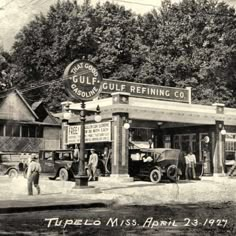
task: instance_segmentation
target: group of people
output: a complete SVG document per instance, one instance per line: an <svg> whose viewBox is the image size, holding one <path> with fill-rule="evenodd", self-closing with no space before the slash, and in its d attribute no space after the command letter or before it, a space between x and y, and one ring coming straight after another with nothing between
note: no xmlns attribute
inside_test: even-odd
<svg viewBox="0 0 236 236"><path fill-rule="evenodd" d="M31 158L30 162L28 166L27 174L28 184L28 195L33 195L33 184L36 189L38 194L40 194L39 179L40 174L41 170L41 166L37 160L38 159L36 154L34 154ZM196 165L196 156L191 151L186 155L185 156L185 176L186 180L192 179L196 179L196 173L195 169ZM91 153L88 162L87 167L89 179L88 178L89 181L94 180L96 180L96 176L98 161L98 156L95 151L95 149L91 149L90 151ZM74 157L79 160L80 160L79 155L79 150L77 146L74 150ZM152 161L151 157L148 158L150 159L147 158L143 161L146 162Z"/></svg>

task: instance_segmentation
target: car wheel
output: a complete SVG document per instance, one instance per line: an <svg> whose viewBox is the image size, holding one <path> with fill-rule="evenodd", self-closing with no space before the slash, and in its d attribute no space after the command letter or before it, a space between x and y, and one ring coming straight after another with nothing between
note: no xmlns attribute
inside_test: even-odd
<svg viewBox="0 0 236 236"><path fill-rule="evenodd" d="M175 165L170 165L167 170L167 177L171 180L169 181L176 182L178 179L178 167Z"/></svg>
<svg viewBox="0 0 236 236"><path fill-rule="evenodd" d="M59 177L61 181L66 181L70 178L69 177L68 171L64 168L60 169L59 173Z"/></svg>
<svg viewBox="0 0 236 236"><path fill-rule="evenodd" d="M150 174L150 178L151 182L155 183L159 183L161 179L161 171L157 169L153 169Z"/></svg>
<svg viewBox="0 0 236 236"><path fill-rule="evenodd" d="M8 173L9 178L14 178L18 176L18 171L15 169L10 169Z"/></svg>

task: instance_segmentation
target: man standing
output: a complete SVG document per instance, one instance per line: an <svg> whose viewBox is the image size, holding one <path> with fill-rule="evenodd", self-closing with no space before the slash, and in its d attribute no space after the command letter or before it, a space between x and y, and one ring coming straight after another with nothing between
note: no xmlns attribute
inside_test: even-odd
<svg viewBox="0 0 236 236"><path fill-rule="evenodd" d="M95 152L95 149L91 149L90 152L91 150L91 154L89 158L88 168L89 170L89 181L93 179L94 181L96 177L96 173L98 162L98 156Z"/></svg>
<svg viewBox="0 0 236 236"><path fill-rule="evenodd" d="M28 195L33 195L33 191L32 184L34 184L34 186L37 190L38 194L40 194L39 180L39 176L41 171L41 167L39 163L35 160L37 160L37 158L36 154L33 154L31 161L28 167L27 175L28 183Z"/></svg>
<svg viewBox="0 0 236 236"><path fill-rule="evenodd" d="M79 160L79 156L80 152L79 148L77 144L75 144L75 148L74 151L73 156L78 162Z"/></svg>
<svg viewBox="0 0 236 236"><path fill-rule="evenodd" d="M189 177L195 179L196 179L196 174L195 170L196 162L196 158L195 154L191 153L193 152L191 150L187 156L185 156L186 167L185 174L186 179L189 179Z"/></svg>

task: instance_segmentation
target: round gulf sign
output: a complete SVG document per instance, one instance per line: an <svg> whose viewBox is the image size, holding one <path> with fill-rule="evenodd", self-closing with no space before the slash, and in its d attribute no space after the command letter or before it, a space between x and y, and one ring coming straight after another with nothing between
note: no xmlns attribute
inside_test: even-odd
<svg viewBox="0 0 236 236"><path fill-rule="evenodd" d="M64 77L65 88L69 95L76 99L83 101L91 100L98 96L101 91L102 87L101 85L102 79L102 77L98 70L94 64L88 61L83 60L79 61L80 60L75 60L66 67L63 77Z"/></svg>

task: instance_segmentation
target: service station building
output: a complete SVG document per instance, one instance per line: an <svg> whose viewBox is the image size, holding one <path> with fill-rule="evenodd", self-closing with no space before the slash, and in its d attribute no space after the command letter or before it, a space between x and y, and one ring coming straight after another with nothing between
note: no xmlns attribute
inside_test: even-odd
<svg viewBox="0 0 236 236"><path fill-rule="evenodd" d="M187 153L191 149L196 156L198 162L204 162L204 175L221 175L226 173L228 165L232 165L236 158L236 109L226 108L223 104L201 105L191 103L191 88L184 89L118 81L103 80L102 85L102 92L110 95L108 97L86 102L86 107L87 111L85 130L85 138L86 148L94 147L99 152L110 150L112 154L112 161L111 166L112 172L111 176L116 177L128 177L128 167L129 149L136 147L155 148L177 148ZM69 107L73 114L71 118L64 124L63 128L64 138L63 143L67 146L80 143L80 121L78 113L80 109L80 103L71 103ZM94 113L88 112L96 109L97 105L100 106L102 121L97 124L94 119ZM63 110L65 110L67 103L63 103Z"/></svg>

